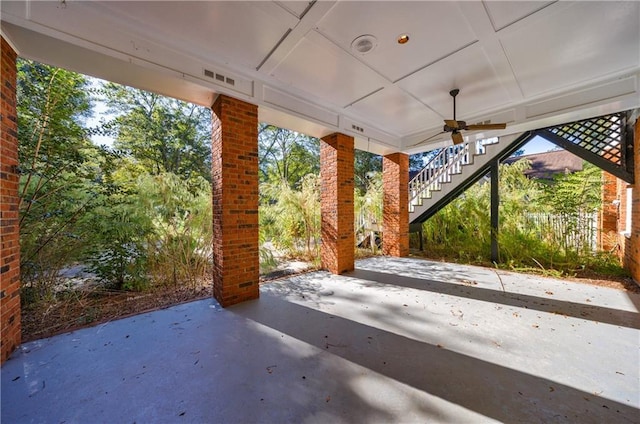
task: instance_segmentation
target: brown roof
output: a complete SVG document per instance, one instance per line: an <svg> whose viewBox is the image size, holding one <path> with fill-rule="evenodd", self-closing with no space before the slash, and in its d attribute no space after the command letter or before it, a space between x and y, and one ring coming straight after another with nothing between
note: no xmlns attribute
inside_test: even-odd
<svg viewBox="0 0 640 424"><path fill-rule="evenodd" d="M583 159L565 150L556 150L548 152L508 158L504 162L509 164L521 159L528 159L531 163L531 169L524 171L525 175L530 178L543 179L553 179L553 176L560 173L572 173L583 169Z"/></svg>

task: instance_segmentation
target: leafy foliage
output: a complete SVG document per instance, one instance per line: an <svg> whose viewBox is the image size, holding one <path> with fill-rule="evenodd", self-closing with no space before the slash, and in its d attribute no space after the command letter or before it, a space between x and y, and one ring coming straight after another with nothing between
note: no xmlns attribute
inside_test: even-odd
<svg viewBox="0 0 640 424"><path fill-rule="evenodd" d="M20 194L21 264L24 298L33 301L50 298L55 295L59 270L82 261L103 281L118 289L144 289L154 284L191 283L209 273L211 257L211 235L210 142L211 112L204 108L110 83L96 91L84 75L21 59L18 63L18 91L19 149L21 168ZM90 117L93 95L107 100L113 115L111 121L103 120L102 129L87 129L85 118ZM115 135L115 150L93 146L88 136L94 132Z"/></svg>
<svg viewBox="0 0 640 424"><path fill-rule="evenodd" d="M536 269L543 271L554 269L567 273L586 268L610 272L621 269L616 258L601 252L594 254L591 250L591 246L574 242L582 232L578 218L597 209L600 204L600 169L586 163L582 172L557 176L551 185L528 179L523 172L531 166L525 159L509 165L500 165L500 206L499 253L503 265L517 270ZM490 183L482 180L423 224L423 240L431 255L459 261L484 264L490 264ZM552 227L532 218L539 215L561 220L564 225Z"/></svg>
<svg viewBox="0 0 640 424"><path fill-rule="evenodd" d="M366 249L370 248L373 253L378 253L378 245L379 231L377 231L383 222L383 192L382 173L378 172L369 175L366 190L360 194L356 189L355 197L356 233L356 244Z"/></svg>
<svg viewBox="0 0 640 424"><path fill-rule="evenodd" d="M278 185L285 182L291 189L308 174L318 174L320 169L319 156L319 140L296 132L261 123L258 130L260 181Z"/></svg>
<svg viewBox="0 0 640 424"><path fill-rule="evenodd" d="M131 88L109 83L97 89L82 75L21 59L18 63L18 115L19 123L21 264L24 300L35 301L55 297L58 271L77 262L85 263L103 282L117 289L142 290L161 285L194 285L211 274L212 259L211 162L211 110ZM614 270L607 255L593 255L569 242L571 234L553 237L530 217L534 214L557 214L572 219L600 206L600 170L588 165L579 173L559 176L552 184L544 185L522 176L528 164L523 160L500 168L501 200L500 244L502 257L510 267L561 267L568 269L591 265ZM260 212L260 245L267 241L286 254L318 262L320 243L320 222L319 139L260 123L259 132ZM424 224L424 237L430 253L472 262L487 262L490 250L489 185L481 182ZM354 202L357 223L363 220L363 233L382 221L382 158L356 149ZM111 108L99 128L87 129L86 120L91 114L93 100L98 97ZM89 138L94 132L115 137L114 148L93 146ZM271 250L261 247L261 270L272 269L277 263ZM436 151L409 157L411 170L419 169ZM576 224L564 227L567 233L580 231Z"/></svg>
<svg viewBox="0 0 640 424"><path fill-rule="evenodd" d="M354 161L354 179L356 191L361 194L366 192L370 180L373 176L382 172L382 156L361 150L355 150Z"/></svg>
<svg viewBox="0 0 640 424"><path fill-rule="evenodd" d="M19 193L20 199L21 263L22 278L25 288L35 289L39 296L47 297L52 295L50 282L61 268L78 257L78 252L91 241L91 230L82 225L80 218L97 206L97 199L104 188L100 185L102 152L91 144L83 124L90 112L91 102L86 78L75 73L25 60L19 60L17 64L18 70L18 90L17 95L19 154L21 173Z"/></svg>
<svg viewBox="0 0 640 424"><path fill-rule="evenodd" d="M319 176L315 174L308 174L300 180L297 189L292 189L286 182L276 183L264 183L261 187L261 192L271 199L278 199L267 204L263 204L260 209L260 222L265 238L272 240L276 248L288 250L290 254L297 255L312 259L319 255L320 222L320 197Z"/></svg>
<svg viewBox="0 0 640 424"><path fill-rule="evenodd" d="M167 172L182 176L187 179L200 177L210 181L211 159L211 111L205 108L156 94L108 82L101 91L111 113L116 115L115 119L105 124L105 131L115 137L114 147L127 153L133 157L152 175L158 175Z"/></svg>

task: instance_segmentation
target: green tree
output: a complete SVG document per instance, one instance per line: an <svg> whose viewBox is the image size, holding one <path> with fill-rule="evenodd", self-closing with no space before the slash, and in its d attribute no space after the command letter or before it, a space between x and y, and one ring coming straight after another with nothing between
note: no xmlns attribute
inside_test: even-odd
<svg viewBox="0 0 640 424"><path fill-rule="evenodd" d="M601 205L602 171L594 165L585 161L583 170L573 173L556 175L551 183L545 184L540 200L547 208L549 212L561 218L565 224L561 233L557 232L550 238L563 250L566 257L573 256L579 256L581 250L590 251L591 247L582 236L585 217L599 209Z"/></svg>
<svg viewBox="0 0 640 424"><path fill-rule="evenodd" d="M601 205L602 171L597 167L587 162L584 162L583 170L573 173L561 174L557 174L554 178L553 182L544 185L544 190L540 200L543 203L547 204L553 212L563 214L574 214L584 210L592 211L598 209Z"/></svg>
<svg viewBox="0 0 640 424"><path fill-rule="evenodd" d="M382 156L365 151L356 149L354 156L354 180L357 193L362 196L366 192L372 177L377 174L382 172Z"/></svg>
<svg viewBox="0 0 640 424"><path fill-rule="evenodd" d="M273 182L277 183L284 181L291 187L295 187L302 178L309 174L318 174L320 166L319 159L319 140L296 132L266 124L260 124L258 131L260 181L265 182Z"/></svg>
<svg viewBox="0 0 640 424"><path fill-rule="evenodd" d="M101 163L105 160L100 150L90 143L84 122L91 112L91 95L86 78L76 73L31 61L20 59L18 63L18 90L17 97L19 153L21 174L20 187L21 273L26 286L33 288L37 285L39 297L49 295L52 283L59 269L76 260L81 249L91 241L91 231L81 225L81 216L96 206L101 190Z"/></svg>
<svg viewBox="0 0 640 424"><path fill-rule="evenodd" d="M152 175L158 175L169 171L186 179L201 177L211 181L211 113L209 109L152 93L112 83L106 83L101 92L115 119L105 123L105 130L115 136L114 147L130 155Z"/></svg>

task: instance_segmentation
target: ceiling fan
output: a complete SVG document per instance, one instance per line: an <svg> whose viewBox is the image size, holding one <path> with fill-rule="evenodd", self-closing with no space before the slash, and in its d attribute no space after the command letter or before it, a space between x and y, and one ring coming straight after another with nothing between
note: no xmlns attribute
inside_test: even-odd
<svg viewBox="0 0 640 424"><path fill-rule="evenodd" d="M464 121L456 120L456 97L460 91L459 89L452 89L449 93L453 98L453 119L448 120L444 120L445 124L443 128L443 131L416 144L421 144L429 140L447 132L451 133L451 137L454 144L459 144L463 142L463 137L460 131L499 130L506 128L506 123L486 124L477 124L469 125Z"/></svg>

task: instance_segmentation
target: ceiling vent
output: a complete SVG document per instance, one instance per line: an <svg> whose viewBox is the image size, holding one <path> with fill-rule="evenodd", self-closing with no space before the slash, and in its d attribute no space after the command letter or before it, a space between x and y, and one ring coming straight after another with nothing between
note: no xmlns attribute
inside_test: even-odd
<svg viewBox="0 0 640 424"><path fill-rule="evenodd" d="M235 86L235 80L232 78L225 76L221 74L208 69L204 69L204 75L209 78L214 79L218 82L232 86Z"/></svg>
<svg viewBox="0 0 640 424"><path fill-rule="evenodd" d="M359 54L364 55L369 53L374 50L377 45L377 38L372 35L361 35L353 40L351 44L351 48L353 52Z"/></svg>

